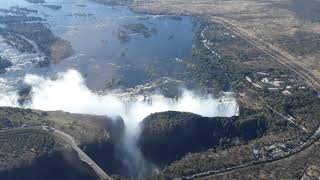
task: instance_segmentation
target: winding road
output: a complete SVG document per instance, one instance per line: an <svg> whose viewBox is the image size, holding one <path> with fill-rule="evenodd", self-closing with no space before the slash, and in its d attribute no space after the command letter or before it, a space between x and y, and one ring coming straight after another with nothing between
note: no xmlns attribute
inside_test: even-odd
<svg viewBox="0 0 320 180"><path fill-rule="evenodd" d="M84 152L79 148L73 137L68 134L67 134L62 131L55 129L54 128L53 132L55 136L60 138L64 140L66 142L77 152L79 157L82 161L86 163L94 170L101 180L112 180L112 178L101 168Z"/></svg>
<svg viewBox="0 0 320 180"><path fill-rule="evenodd" d="M320 78L315 74L303 63L298 59L294 57L285 51L273 45L269 42L264 40L245 30L237 25L222 17L212 16L209 15L205 16L200 12L189 9L181 8L181 6L174 6L177 5L173 3L168 6L168 3L166 6L170 10L175 13L175 9L179 9L185 12L189 12L194 15L222 25L226 28L252 45L268 55L274 61L286 67L291 70L304 80L307 84L317 92L320 98ZM295 149L282 156L278 157L270 158L271 159L253 161L246 163L215 170L199 173L188 176L182 177L182 179L194 179L203 178L207 179L214 175L232 171L257 165L262 164L273 162L285 159L297 154L298 153L303 151L308 148L320 139L320 127L319 127L308 140ZM215 51L210 49L212 53Z"/></svg>
<svg viewBox="0 0 320 180"><path fill-rule="evenodd" d="M285 66L294 72L298 75L313 89L320 94L320 86L318 78L313 75L304 65L298 63L294 58L289 55L287 56L282 52L278 51L273 47L272 47L267 44L260 44L252 39L245 33L240 29L240 30L235 26L222 18L218 18L210 18L211 21L221 24L228 29L254 46L270 56L274 60L279 63ZM254 166L261 164L265 164L285 159L297 154L298 153L303 151L308 148L320 139L320 127L319 127L310 138L302 144L295 149L282 156L261 160L253 161L224 168L220 169L212 170L191 175L182 177L182 179L194 179L203 178L207 179L215 175L233 171L236 170ZM203 30L201 34L203 37Z"/></svg>
<svg viewBox="0 0 320 180"><path fill-rule="evenodd" d="M207 15L202 14L202 12L194 9L183 8L181 4L194 4L192 3L169 3L162 1L162 5L167 8L168 11L172 13L177 12L188 12L185 14L191 15L216 23L223 25L227 29L234 33L236 35L242 38L252 45L257 48L271 57L271 60L275 61L291 70L301 77L307 84L320 94L320 77L311 70L299 59L286 52L286 51L261 38L257 37L254 33L248 31L240 27L236 24L232 22L225 18L219 16Z"/></svg>
<svg viewBox="0 0 320 180"><path fill-rule="evenodd" d="M44 126L34 126L32 127L22 127L5 130L0 130L0 133L11 133L24 131L29 130L49 131L49 133L52 129L53 136L54 135L58 138L62 139L66 143L72 147L78 154L79 158L84 162L88 164L95 172L100 179L103 180L112 180L112 178L101 168L84 152L79 148L73 137L68 134L67 134L62 131L48 127Z"/></svg>
<svg viewBox="0 0 320 180"><path fill-rule="evenodd" d="M216 23L222 24L223 26L231 31L255 47L268 55L273 60L286 67L291 70L298 75L311 87L320 94L320 82L319 77L316 76L311 70L307 68L307 66L298 59L294 57L286 52L276 47L270 43L261 39L245 30L232 23L224 18L218 17L208 17L209 20Z"/></svg>
<svg viewBox="0 0 320 180"><path fill-rule="evenodd" d="M211 176L220 174L244 168L255 166L261 164L269 163L285 159L297 154L298 153L303 151L308 148L320 139L320 127L309 139L297 148L293 150L282 156L272 158L268 159L262 160L253 161L242 164L237 165L228 167L226 168L208 171L191 175L192 176L187 176L181 178L183 179L190 179L207 178Z"/></svg>

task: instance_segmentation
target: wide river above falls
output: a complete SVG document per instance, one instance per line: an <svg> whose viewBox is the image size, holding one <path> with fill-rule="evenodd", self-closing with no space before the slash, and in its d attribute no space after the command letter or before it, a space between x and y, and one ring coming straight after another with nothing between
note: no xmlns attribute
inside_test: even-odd
<svg viewBox="0 0 320 180"><path fill-rule="evenodd" d="M191 58L192 52L193 33L197 25L191 17L176 17L135 13L124 7L117 6L113 7L96 3L88 0L46 0L46 4L34 4L21 0L12 0L8 1L0 1L0 7L8 9L16 6L36 10L39 12L32 15L44 18L46 26L56 35L70 42L75 52L71 57L58 62L53 63L48 67L40 68L36 68L34 62L38 60L40 54L33 54L21 53L9 46L0 39L0 56L12 61L14 65L4 74L0 74L0 83L2 90L16 88L26 74L29 73L46 76L51 76L59 72L63 72L69 69L74 69L79 71L86 79L86 84L90 89L100 91L109 88L118 88L125 89L145 84L160 77L167 76L172 77L181 72L185 72L185 64L181 63L183 59ZM43 5L58 5L59 8L49 8Z"/></svg>

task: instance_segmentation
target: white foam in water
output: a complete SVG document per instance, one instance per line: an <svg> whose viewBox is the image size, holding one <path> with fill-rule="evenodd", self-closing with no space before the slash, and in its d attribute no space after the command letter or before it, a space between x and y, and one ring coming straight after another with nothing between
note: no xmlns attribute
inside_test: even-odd
<svg viewBox="0 0 320 180"><path fill-rule="evenodd" d="M141 168L141 163L145 161L143 156L137 146L136 141L140 134L140 128L139 123L146 117L152 113L171 110L189 112L209 117L220 116L228 117L238 115L238 106L236 100L231 97L227 97L220 99L215 99L211 96L198 96L190 90L184 90L182 96L176 100L167 98L159 94L155 94L151 96L152 102L145 102L143 96L139 97L134 101L128 102L124 101L118 96L111 92L106 95L98 95L94 93L86 86L83 78L80 73L74 70L68 70L67 72L58 74L58 77L54 80L36 75L28 75L24 78L25 83L32 86L32 101L26 106L29 108L44 110L61 110L73 113L81 113L99 115L107 115L113 117L120 116L125 120L126 130L122 147L128 154L130 162L127 167Z"/></svg>
<svg viewBox="0 0 320 180"><path fill-rule="evenodd" d="M7 93L9 92L0 92L0 106L18 107L19 107L18 98L18 97L15 92Z"/></svg>
<svg viewBox="0 0 320 180"><path fill-rule="evenodd" d="M117 94L110 92L105 95L99 95L94 93L87 87L84 79L78 71L74 70L69 70L63 73L58 74L55 80L37 75L24 75L29 72L32 67L32 61L39 61L38 54L21 53L4 43L2 38L0 38L0 56L8 59L13 62L13 66L9 68L7 73L0 78L0 106L10 106L19 107L18 100L18 96L15 90L15 83L24 77L24 82L32 86L32 100L23 107L50 111L57 110L61 110L73 113L81 113L99 115L107 115L111 117L121 116L124 120L126 125L126 140L124 145L135 159L143 158L136 145L133 137L138 136L140 132L139 123L146 117L152 113L166 111L170 110L190 112L208 117L221 116L228 117L238 115L238 106L236 100L231 97L225 97L220 99L216 99L209 95L205 96L200 96L189 90L184 90L181 97L175 100L167 98L160 94L155 94L151 95L152 103L144 101L144 96L137 97L135 101L126 101L120 98ZM71 28L83 23L83 18L78 18L66 16L66 14L72 14L75 9L78 13L78 9L68 4L63 4L63 8L58 11L52 11L39 7L39 13L50 13L47 19L49 23L53 24L52 31L62 37L67 36ZM138 16L126 11L115 13L106 11L104 6L98 7L97 3L87 4L86 10L89 13L94 12L95 17L107 17L99 21L96 25L112 24L114 19L137 19ZM179 37L179 33L175 34L176 29L171 30L167 27L174 27L165 23L164 27L171 34L175 35L175 41L183 40L179 47L189 52L191 49L192 38L188 39ZM22 7L32 7L35 5L19 0L11 0L1 2L2 8L18 5L22 5ZM74 64L81 64L81 60L76 54L65 62L71 63L65 68L76 67ZM163 15L157 16L145 16L154 19L163 18ZM166 47L162 42L163 38L159 38L159 43L154 43ZM93 44L100 43L102 37L98 37ZM180 47L189 42L191 46ZM181 26L181 30L188 29L186 26ZM171 53L172 48L168 46L168 53ZM96 33L98 30L93 28L92 32ZM87 39L78 42L87 43ZM192 22L187 26L192 29ZM134 49L136 45L132 45L130 49ZM87 65L87 60L84 56L85 63ZM110 57L114 56L112 51ZM161 34L161 28L158 34ZM168 33L164 33L166 37ZM117 38L114 42L118 42ZM95 48L92 52L96 52ZM103 58L106 58L104 54Z"/></svg>
<svg viewBox="0 0 320 180"><path fill-rule="evenodd" d="M212 117L215 116L222 116L229 117L237 114L237 103L233 98L229 98L222 100L215 99L210 96L197 96L191 91L185 90L183 94L178 100L174 100L164 97L163 95L155 94L151 96L152 103L143 102L143 97L138 98L138 100L134 102L123 102L117 95L110 93L101 96L94 93L86 86L83 78L80 73L75 70L70 70L66 72L58 74L57 79L53 80L35 75L27 75L24 80L25 83L33 87L32 94L32 101L28 106L31 108L45 110L63 110L74 113L82 113L113 116L131 114L140 119L145 117L151 113L170 110L183 111L195 113L204 116Z"/></svg>
<svg viewBox="0 0 320 180"><path fill-rule="evenodd" d="M32 61L36 62L40 60L41 58L37 55L39 54L26 53L22 53L6 44L2 38L0 36L0 56L9 60L13 63L13 66L7 69L8 72L17 72L22 71L27 72L28 69L32 67Z"/></svg>
<svg viewBox="0 0 320 180"><path fill-rule="evenodd" d="M25 75L24 82L32 87L32 100L26 107L35 109L51 111L57 110L61 110L73 113L80 113L100 115L107 115L113 117L121 115L124 118L127 124L135 128L141 120L152 113L171 110L189 112L209 117L219 116L222 117L228 117L238 115L238 106L236 100L231 97L227 97L220 99L214 99L211 95L203 96L199 96L188 90L184 90L182 96L176 100L167 98L160 94L151 95L152 103L144 101L142 96L138 97L136 101L130 102L123 101L119 96L111 92L105 95L98 95L94 93L86 86L85 81L79 72L75 70L68 70L67 72L58 74L55 80L36 75ZM15 106L17 105L11 101L18 99L12 94L3 95L1 101L4 102L5 100L12 99L8 105L12 104ZM4 84L8 81L4 79L0 79L0 83L3 82ZM3 98L7 96L12 98Z"/></svg>

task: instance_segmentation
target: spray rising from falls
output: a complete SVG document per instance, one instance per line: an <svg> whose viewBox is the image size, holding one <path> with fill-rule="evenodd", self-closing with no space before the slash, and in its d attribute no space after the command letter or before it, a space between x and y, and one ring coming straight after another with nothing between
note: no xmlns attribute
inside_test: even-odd
<svg viewBox="0 0 320 180"><path fill-rule="evenodd" d="M124 101L116 93L111 93L104 95L99 95L94 93L86 86L85 81L79 72L72 70L66 71L68 72L58 74L57 78L53 80L35 75L28 75L25 77L24 82L32 87L32 101L26 106L30 108L50 111L55 110L61 110L73 113L82 113L98 115L107 115L113 117L122 116L129 127L136 125L144 118L152 113L166 111L170 110L190 112L204 116L210 117L219 116L228 117L237 115L237 104L234 99L230 98L224 100L212 98L210 95L202 97L195 95L192 91L184 90L182 96L176 100L164 97L163 95L157 94L151 95L152 103L144 101L144 96L134 98L137 100L128 103Z"/></svg>
<svg viewBox="0 0 320 180"><path fill-rule="evenodd" d="M140 133L139 123L146 117L151 114L157 112L161 112L171 110L189 112L209 117L219 116L230 117L238 114L238 107L236 101L232 98L223 99L218 100L208 96L201 97L188 90L184 90L181 97L175 100L167 98L157 93L148 98L153 102L145 101L144 96L136 97L134 101L125 101L113 92L105 95L98 95L94 93L85 85L85 81L79 72L72 70L58 74L57 78L54 80L34 75L27 75L23 81L32 87L31 95L33 99L25 106L29 108L50 111L57 110L61 110L73 113L81 113L99 115L106 115L110 117L122 116L126 126L126 131L124 136L123 145L126 150L132 157L133 161L140 162L143 157L136 145L136 140ZM17 106L16 102L17 98L11 94L10 96L0 96L0 104ZM7 99L2 98L7 97Z"/></svg>

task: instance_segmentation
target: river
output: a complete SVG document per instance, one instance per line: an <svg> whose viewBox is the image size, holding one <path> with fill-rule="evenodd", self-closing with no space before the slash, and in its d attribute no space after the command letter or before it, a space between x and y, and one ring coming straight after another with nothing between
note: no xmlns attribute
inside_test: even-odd
<svg viewBox="0 0 320 180"><path fill-rule="evenodd" d="M184 72L186 67L178 59L190 58L192 54L192 48L193 32L196 27L195 23L191 17L174 17L158 15L151 15L132 12L128 8L117 6L113 7L99 4L88 0L47 0L45 5L60 5L61 9L53 9L45 7L41 4L34 4L21 0L0 1L1 8L8 8L18 6L39 11L33 15L46 19L45 24L58 36L70 42L75 52L71 57L56 63L52 63L49 67L40 68L36 68L33 62L38 60L41 55L35 54L21 53L9 46L0 39L0 56L7 58L13 62L14 66L10 68L6 74L0 75L0 85L9 88L12 92L12 86L16 86L27 73L33 73L39 75L52 76L59 72L65 71L69 69L74 69L79 71L86 79L86 83L91 90L102 91L111 86L111 88L129 88L149 82L155 78L150 76L150 70L155 71L158 77L170 75L177 71ZM127 25L132 28L136 27L145 30L141 33L134 32L140 29L128 29ZM119 38L120 31L126 31L125 37Z"/></svg>

